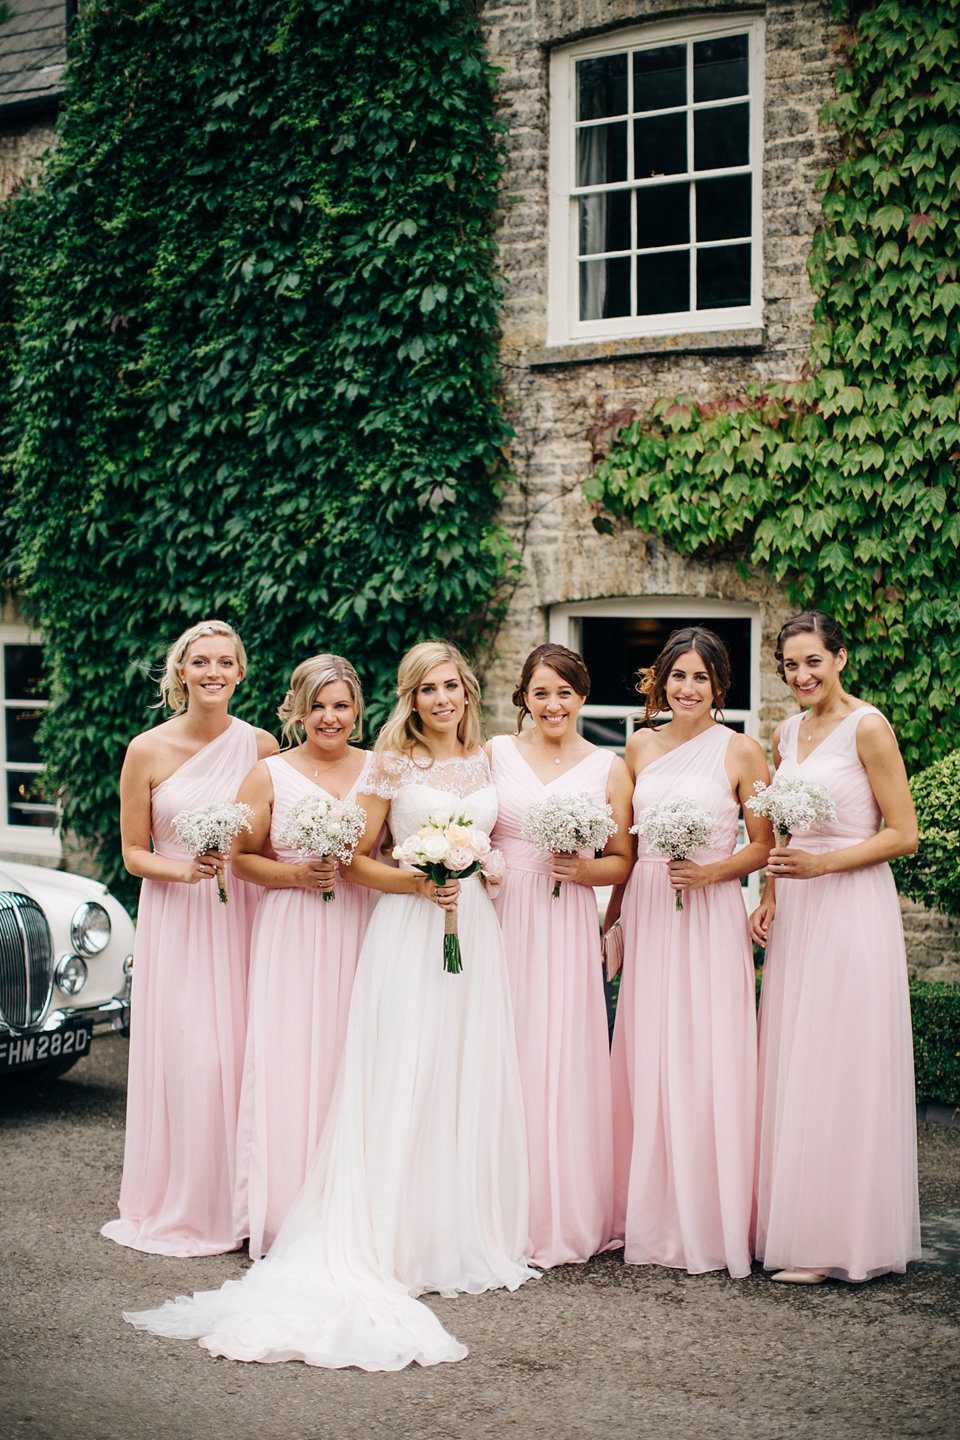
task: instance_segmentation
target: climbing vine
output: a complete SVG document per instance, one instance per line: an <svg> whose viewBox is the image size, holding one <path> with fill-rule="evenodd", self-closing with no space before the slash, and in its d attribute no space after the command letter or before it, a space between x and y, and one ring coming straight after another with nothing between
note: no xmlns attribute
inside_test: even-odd
<svg viewBox="0 0 960 1440"><path fill-rule="evenodd" d="M797 384L757 384L727 401L704 405L683 398L658 402L647 414L615 417L609 449L585 488L603 532L618 518L665 537L684 554L733 548L742 564L763 564L799 607L815 603L838 616L848 633L858 694L877 703L893 721L915 768L955 747L960 726L960 510L956 480L960 362L960 55L957 3L881 1L844 34L835 93L821 119L840 134L836 161L820 177L824 221L814 239L808 270L817 296L808 372Z"/></svg>
<svg viewBox="0 0 960 1440"><path fill-rule="evenodd" d="M44 632L54 688L43 741L53 782L63 787L66 823L99 851L106 880L122 885L117 832L116 780L126 741L151 720L151 668L180 629L209 614L235 621L253 660L236 709L269 727L293 663L322 648L353 658L382 714L399 653L416 639L439 632L476 648L490 631L507 553L495 520L506 430L497 399L496 330L499 301L492 222L501 158L491 79L475 19L453 0L90 0L74 37L57 149L39 184L9 204L2 219L0 292L11 380L0 399L15 464L6 522L10 573Z"/></svg>

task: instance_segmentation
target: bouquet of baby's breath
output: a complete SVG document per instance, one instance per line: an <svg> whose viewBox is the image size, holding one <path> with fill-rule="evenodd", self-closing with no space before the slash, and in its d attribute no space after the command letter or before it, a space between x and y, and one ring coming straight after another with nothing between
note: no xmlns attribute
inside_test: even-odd
<svg viewBox="0 0 960 1440"><path fill-rule="evenodd" d="M571 855L582 849L602 850L608 840L618 829L609 804L601 803L583 791L569 791L548 797L530 808L524 815L521 830L522 838L539 850L556 855ZM551 893L553 898L559 897L561 884L558 880Z"/></svg>
<svg viewBox="0 0 960 1440"><path fill-rule="evenodd" d="M215 800L191 810L180 811L174 818L173 824L181 843L187 851L195 857L211 852L228 852L233 840L243 829L252 830L250 823L253 813L251 807L245 804L220 800ZM216 868L220 903L228 903L223 868L218 864Z"/></svg>
<svg viewBox="0 0 960 1440"><path fill-rule="evenodd" d="M777 847L782 846L790 833L812 830L826 823L836 822L837 817L835 807L829 792L825 787L801 776L781 776L778 772L771 785L765 786L759 781L754 783L755 795L747 799L746 805L758 815L771 821L776 835Z"/></svg>
<svg viewBox="0 0 960 1440"><path fill-rule="evenodd" d="M445 816L428 818L427 823L394 848L392 856L427 875L438 886L444 885L449 878L465 879L479 872L498 884L503 875L503 857L499 851L491 849L488 835L473 823L468 815L452 814ZM444 910L443 969L450 973L461 973L462 962L457 923L456 906Z"/></svg>
<svg viewBox="0 0 960 1440"><path fill-rule="evenodd" d="M352 802L326 795L319 792L314 795L302 797L291 806L277 836L297 851L301 859L317 858L349 864L366 827L366 813L360 806ZM334 900L334 891L323 891L323 901Z"/></svg>
<svg viewBox="0 0 960 1440"><path fill-rule="evenodd" d="M649 851L667 856L672 860L688 859L699 850L711 846L717 836L718 822L693 796L677 795L668 800L648 806L639 815L630 833L646 836ZM674 908L683 910L682 891L677 890Z"/></svg>

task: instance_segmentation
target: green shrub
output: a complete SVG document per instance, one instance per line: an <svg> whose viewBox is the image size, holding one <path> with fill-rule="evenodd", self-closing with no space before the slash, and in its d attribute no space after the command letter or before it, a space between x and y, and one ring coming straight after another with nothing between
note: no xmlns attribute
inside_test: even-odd
<svg viewBox="0 0 960 1440"><path fill-rule="evenodd" d="M946 983L916 981L910 985L917 1098L920 1103L932 1102L947 1105L960 1105L960 986Z"/></svg>
<svg viewBox="0 0 960 1440"><path fill-rule="evenodd" d="M910 787L916 809L920 834L919 846L915 854L898 858L892 864L900 893L925 906L938 909L949 915L960 915L960 751L954 751L913 776Z"/></svg>

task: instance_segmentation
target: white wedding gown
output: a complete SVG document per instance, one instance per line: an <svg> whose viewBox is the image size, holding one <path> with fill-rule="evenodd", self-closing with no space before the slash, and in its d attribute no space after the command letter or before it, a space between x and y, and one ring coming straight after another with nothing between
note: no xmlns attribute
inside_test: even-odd
<svg viewBox="0 0 960 1440"><path fill-rule="evenodd" d="M529 1267L527 1158L520 1081L502 940L491 902L477 876L463 882L457 911L463 971L452 975L442 968L443 911L419 896L382 894L373 912L359 959L340 1074L326 1125L306 1181L269 1254L239 1280L124 1317L136 1326L166 1337L195 1338L214 1355L261 1363L295 1360L330 1368L353 1366L372 1371L460 1360L467 1352L415 1296L431 1290L445 1296L518 1286L538 1273ZM484 755L423 767L406 757L375 754L359 789L391 799L390 829L398 843L436 814L463 813L489 833L498 808Z"/></svg>

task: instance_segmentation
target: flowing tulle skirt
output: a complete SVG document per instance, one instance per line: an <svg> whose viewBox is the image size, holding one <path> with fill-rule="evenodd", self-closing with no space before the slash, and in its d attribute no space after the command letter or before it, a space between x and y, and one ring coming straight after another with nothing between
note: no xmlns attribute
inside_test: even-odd
<svg viewBox="0 0 960 1440"><path fill-rule="evenodd" d="M337 883L334 900L325 902L319 892L296 888L264 891L256 914L251 944L246 1052L238 1121L236 1214L236 1233L249 1235L249 1252L255 1259L267 1252L301 1187L318 1144L333 1093L343 1047L358 956L370 906L370 892L343 880Z"/></svg>
<svg viewBox="0 0 960 1440"><path fill-rule="evenodd" d="M495 903L503 930L512 990L529 1151L533 1260L544 1267L583 1261L609 1245L613 1229L613 1155L609 1046L596 901L593 889L576 883L562 884L559 898L552 898L553 881L544 873L509 869Z"/></svg>
<svg viewBox="0 0 960 1440"><path fill-rule="evenodd" d="M625 951L613 1045L614 1125L616 1173L616 1233L625 1239L625 1259L632 1264L653 1263L697 1273L726 1268L735 1278L750 1274L757 1048L753 969L740 883L731 881L684 893L682 911L677 911L664 860L640 860L629 879L621 912Z"/></svg>
<svg viewBox="0 0 960 1440"><path fill-rule="evenodd" d="M143 881L135 942L124 1167L119 1201L120 1219L107 1223L101 1234L140 1251L184 1257L214 1254L236 1249L244 1239L233 1218L237 1114L243 1064L249 934L258 891L227 872L228 904L220 904L216 885Z"/></svg>
<svg viewBox="0 0 960 1440"><path fill-rule="evenodd" d="M134 1325L166 1336L195 1337L215 1355L268 1362L299 1359L315 1365L383 1370L462 1359L466 1352L416 1296L429 1290L449 1295L519 1285L534 1274L523 1260L528 1246L528 1191L524 1126L512 1022L500 933L490 904L476 877L464 883L458 908L464 971L455 976L442 970L443 913L420 897L385 895L371 916L358 968L342 1065L326 1126L307 1180L269 1255L242 1280L127 1317Z"/></svg>
<svg viewBox="0 0 960 1440"><path fill-rule="evenodd" d="M859 1282L889 1271L900 1271L920 1254L913 1054L906 968L899 905L888 864L804 880L777 882L777 907L764 970L761 1007L757 1254L767 1269L798 1267L827 1270L836 1278Z"/></svg>

